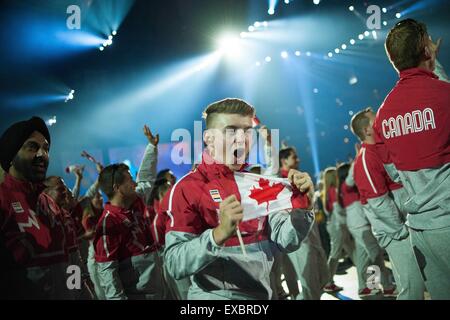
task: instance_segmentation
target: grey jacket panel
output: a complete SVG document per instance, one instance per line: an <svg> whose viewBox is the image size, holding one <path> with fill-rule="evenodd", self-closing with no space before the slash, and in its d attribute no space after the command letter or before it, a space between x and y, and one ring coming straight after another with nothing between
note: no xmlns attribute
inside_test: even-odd
<svg viewBox="0 0 450 320"><path fill-rule="evenodd" d="M377 239L381 247L386 248L392 240L401 240L407 238L409 234L408 230L405 224L401 213L398 209L393 199L387 194L380 197L372 199L368 199L368 204L364 206L365 212L372 227L372 232Z"/></svg>
<svg viewBox="0 0 450 320"><path fill-rule="evenodd" d="M345 209L347 217L347 225L349 229L353 229L368 225L369 225L369 221L368 221L362 206L360 202L356 201L353 203Z"/></svg>
<svg viewBox="0 0 450 320"><path fill-rule="evenodd" d="M295 210L290 213L282 211L268 216L269 230L269 240L262 241L245 245L247 255L245 257L240 246L228 247L217 246L212 236L212 229L207 230L200 235L171 231L166 234L165 261L169 273L177 280L191 275L192 285L189 292L189 299L269 299L273 296L270 284L270 275L275 255L283 251L295 251L300 247L301 243L307 236L314 222L313 214L309 211L301 210Z"/></svg>
<svg viewBox="0 0 450 320"><path fill-rule="evenodd" d="M163 292L162 271L159 259L156 252L152 252L141 255L132 257L120 262L116 261L103 263L97 262L97 267L99 279L107 300L120 300L133 299L137 300L146 299L163 299Z"/></svg>
<svg viewBox="0 0 450 320"><path fill-rule="evenodd" d="M269 214L268 220L270 228L270 240L275 243L281 251L290 252L298 250L303 240L305 240L312 228L314 221L314 216L312 212L306 210L298 209L290 213L283 211L270 215Z"/></svg>
<svg viewBox="0 0 450 320"><path fill-rule="evenodd" d="M152 188L153 188L156 177L156 171L158 152L158 148L149 143L146 148L144 154L137 176L136 182L137 182L136 192L143 197L145 204L149 205L149 200Z"/></svg>
<svg viewBox="0 0 450 320"><path fill-rule="evenodd" d="M414 229L423 230L429 230L442 228L450 226L450 163L439 168L433 169L424 169L416 171L399 171L399 176L408 195L408 199L404 204L404 208L408 213L407 224Z"/></svg>

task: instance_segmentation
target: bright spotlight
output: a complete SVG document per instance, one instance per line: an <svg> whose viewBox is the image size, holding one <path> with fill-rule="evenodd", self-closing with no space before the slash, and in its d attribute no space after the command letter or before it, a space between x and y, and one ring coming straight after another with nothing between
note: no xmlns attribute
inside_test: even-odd
<svg viewBox="0 0 450 320"><path fill-rule="evenodd" d="M382 10L383 13L387 13L387 9L383 7Z"/></svg>
<svg viewBox="0 0 450 320"><path fill-rule="evenodd" d="M358 83L358 78L356 76L352 76L349 80L349 84L352 85L356 85L354 84Z"/></svg>
<svg viewBox="0 0 450 320"><path fill-rule="evenodd" d="M249 32L254 32L255 31L255 27L253 26L249 26L248 29Z"/></svg>
<svg viewBox="0 0 450 320"><path fill-rule="evenodd" d="M223 37L219 42L220 48L220 52L228 56L230 56L234 57L239 55L240 53L240 42L238 38L230 37Z"/></svg>
<svg viewBox="0 0 450 320"><path fill-rule="evenodd" d="M46 123L48 126L52 126L52 125L56 124L57 120L56 121L56 116L53 116L53 117L47 120Z"/></svg>
<svg viewBox="0 0 450 320"><path fill-rule="evenodd" d="M365 31L364 34L367 38L370 34L370 32L369 31Z"/></svg>
<svg viewBox="0 0 450 320"><path fill-rule="evenodd" d="M289 4L290 2L290 0L284 0L285 5L286 4Z"/></svg>
<svg viewBox="0 0 450 320"><path fill-rule="evenodd" d="M306 54L309 58L311 56L311 52L307 51Z"/></svg>
<svg viewBox="0 0 450 320"><path fill-rule="evenodd" d="M344 143L347 144L350 142L349 138L344 138Z"/></svg>
<svg viewBox="0 0 450 320"><path fill-rule="evenodd" d="M287 51L283 51L281 52L281 56L283 59L287 59L288 57L288 52Z"/></svg>
<svg viewBox="0 0 450 320"><path fill-rule="evenodd" d="M274 15L275 11L272 7L271 9L268 10L268 14L270 15Z"/></svg>
<svg viewBox="0 0 450 320"><path fill-rule="evenodd" d="M110 39L109 38L106 42L106 43L108 46L112 45L113 41Z"/></svg>
<svg viewBox="0 0 450 320"><path fill-rule="evenodd" d="M272 59L270 56L267 56L265 59L266 62L269 63L273 60Z"/></svg>
<svg viewBox="0 0 450 320"><path fill-rule="evenodd" d="M336 54L339 54L340 50L337 48L334 50Z"/></svg>
<svg viewBox="0 0 450 320"><path fill-rule="evenodd" d="M320 0L313 0L313 4L317 5L320 4Z"/></svg>
<svg viewBox="0 0 450 320"><path fill-rule="evenodd" d="M301 52L299 51L295 51L295 55L298 56L302 55L301 54Z"/></svg>
<svg viewBox="0 0 450 320"><path fill-rule="evenodd" d="M363 34L359 34L358 38L359 40L363 40L364 39L364 35Z"/></svg>
<svg viewBox="0 0 450 320"><path fill-rule="evenodd" d="M329 58L332 58L333 57L333 53L331 52L329 52L328 55Z"/></svg>
<svg viewBox="0 0 450 320"><path fill-rule="evenodd" d="M66 103L70 100L73 100L74 98L75 90L71 90L69 94L67 96L65 100L65 104Z"/></svg>
<svg viewBox="0 0 450 320"><path fill-rule="evenodd" d="M264 27L268 27L268 22L266 21L264 21L263 24Z"/></svg>
<svg viewBox="0 0 450 320"><path fill-rule="evenodd" d="M340 47L344 50L348 49L347 48L347 45L345 44L344 44Z"/></svg>
<svg viewBox="0 0 450 320"><path fill-rule="evenodd" d="M115 29L113 32L112 30L112 34L114 37L117 33L117 31Z"/></svg>
<svg viewBox="0 0 450 320"><path fill-rule="evenodd" d="M101 45L99 48L100 51L103 51L104 49L103 45L102 47Z"/></svg>
<svg viewBox="0 0 450 320"><path fill-rule="evenodd" d="M400 19L402 17L401 13L396 13L396 15L395 15L397 19Z"/></svg>
<svg viewBox="0 0 450 320"><path fill-rule="evenodd" d="M350 44L353 45L357 42L353 39L350 39Z"/></svg>
<svg viewBox="0 0 450 320"><path fill-rule="evenodd" d="M257 28L259 28L261 25L261 23L257 21L254 23L254 27Z"/></svg>
<svg viewBox="0 0 450 320"><path fill-rule="evenodd" d="M349 6L349 11L354 11L354 6Z"/></svg>
<svg viewBox="0 0 450 320"><path fill-rule="evenodd" d="M111 34L109 37L108 35L108 40L112 40L113 38L113 36Z"/></svg>
<svg viewBox="0 0 450 320"><path fill-rule="evenodd" d="M374 30L373 29L372 34L373 37L376 41L378 38L378 36L376 31Z"/></svg>
<svg viewBox="0 0 450 320"><path fill-rule="evenodd" d="M388 22L387 24L387 21L383 21L383 25L386 26L387 26Z"/></svg>
<svg viewBox="0 0 450 320"><path fill-rule="evenodd" d="M318 94L319 92L320 91L316 88L313 89L314 94Z"/></svg>
<svg viewBox="0 0 450 320"><path fill-rule="evenodd" d="M348 124L347 126L346 124L344 127L344 130L348 130L349 128Z"/></svg>

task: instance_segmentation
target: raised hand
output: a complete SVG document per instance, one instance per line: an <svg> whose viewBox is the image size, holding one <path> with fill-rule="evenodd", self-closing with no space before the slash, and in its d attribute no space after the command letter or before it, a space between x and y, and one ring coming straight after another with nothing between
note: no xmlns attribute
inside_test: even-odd
<svg viewBox="0 0 450 320"><path fill-rule="evenodd" d="M291 169L288 174L288 179L299 191L303 193L307 193L308 198L312 208L314 193L314 185L311 178L308 173L298 171L298 170Z"/></svg>
<svg viewBox="0 0 450 320"><path fill-rule="evenodd" d="M156 147L158 145L159 141L159 134L156 134L156 136L153 135L150 129L146 124L143 129L144 134L147 138L150 144L151 144Z"/></svg>

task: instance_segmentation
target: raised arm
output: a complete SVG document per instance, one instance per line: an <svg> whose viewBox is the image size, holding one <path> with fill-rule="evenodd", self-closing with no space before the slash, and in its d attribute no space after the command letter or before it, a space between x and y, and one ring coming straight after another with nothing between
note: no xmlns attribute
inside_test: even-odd
<svg viewBox="0 0 450 320"><path fill-rule="evenodd" d="M143 128L144 134L147 138L149 143L146 148L144 154L137 176L137 185L136 191L143 197L146 204L151 205L148 201L150 200L150 196L156 177L156 170L158 153L157 146L159 142L159 133L155 137L152 133L149 127L146 124Z"/></svg>

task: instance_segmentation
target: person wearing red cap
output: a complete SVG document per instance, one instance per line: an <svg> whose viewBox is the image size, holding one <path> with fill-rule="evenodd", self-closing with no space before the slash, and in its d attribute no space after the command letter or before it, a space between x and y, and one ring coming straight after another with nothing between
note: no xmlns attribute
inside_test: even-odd
<svg viewBox="0 0 450 320"><path fill-rule="evenodd" d="M373 125L375 114L370 107L355 114L351 121L352 131L363 143L354 161L354 179L360 195L360 199L372 228L372 231L380 246L386 250L389 256L398 290L397 300L419 300L424 299L424 283L421 277L410 242L408 229L405 223L406 216L397 204L403 199L403 186L391 180L386 171L380 158L377 153L374 136Z"/></svg>
<svg viewBox="0 0 450 320"><path fill-rule="evenodd" d="M65 298L64 294L67 290L66 283L67 274L65 268L67 264L67 256L65 252L64 241L61 241L61 234L64 234L63 226L54 222L54 217L42 206L38 206L38 199L41 193L45 188L43 182L45 178L49 162L50 136L48 129L42 119L34 117L29 120L15 123L4 132L0 139L0 160L5 176L0 186L0 235L6 250L13 256L13 260L7 271L2 276L6 277L6 281L14 284L10 291L10 298L47 299L58 299Z"/></svg>
<svg viewBox="0 0 450 320"><path fill-rule="evenodd" d="M192 281L188 294L188 299L232 300L243 299L271 299L270 273L274 258L280 251L289 252L297 250L309 232L314 220L311 208L287 210L282 210L244 222L244 210L238 185L235 179L235 173L242 170L250 149L251 140L249 135L255 111L248 103L239 99L226 99L212 104L205 109L206 130L203 136L206 147L203 157L203 161L197 168L178 181L165 198L169 199L167 213L170 219L166 233L164 259L168 271L176 280L190 276ZM307 174L292 170L289 175L289 179L304 196L312 207L313 183Z"/></svg>
<svg viewBox="0 0 450 320"><path fill-rule="evenodd" d="M398 22L389 33L385 43L387 54L392 64L401 77L378 111L374 124L375 141L380 147L378 152L384 163L397 170L395 178L401 181L408 197L404 204L407 214L407 224L409 228L411 241L420 270L432 299L450 299L450 251L447 246L450 240L450 83L440 80L434 72L437 66L436 62L440 41L433 43L425 25L412 19L408 19Z"/></svg>

